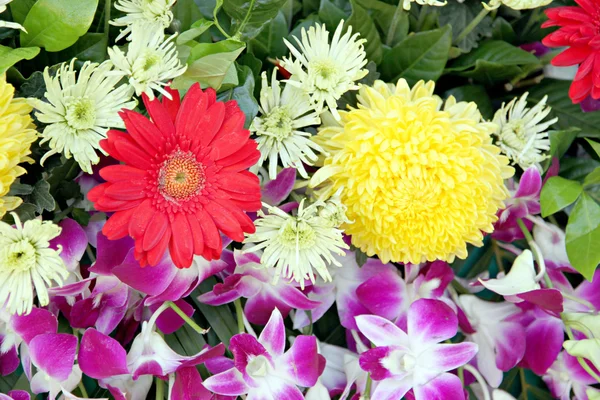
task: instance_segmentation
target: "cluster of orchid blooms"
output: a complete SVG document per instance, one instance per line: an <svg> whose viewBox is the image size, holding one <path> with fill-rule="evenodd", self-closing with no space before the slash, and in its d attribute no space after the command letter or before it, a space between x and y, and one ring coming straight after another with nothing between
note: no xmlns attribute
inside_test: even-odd
<svg viewBox="0 0 600 400"><path fill-rule="evenodd" d="M542 173L549 148L548 129L557 119L545 120L550 112L545 99L529 109L526 95L502 106L492 121L483 121L475 104L435 97L433 82L361 85L356 83L367 74L364 41L341 23L331 39L324 26L308 29L281 65L291 77L279 82L276 69L269 84L264 74L259 116L244 130L245 116L235 101L218 102L215 91L194 84L183 97L164 83L182 73L169 40L159 34L148 52L139 43L145 25L136 25L141 5L132 0L118 3L129 16L117 21L129 43L129 53L111 49L112 64L84 65L76 87L65 88L75 76L72 63L64 66L53 79L46 70L47 102L33 102L53 154L73 155L84 171L77 179L91 217L86 227L67 217L57 224L37 219L0 225L0 374L7 375L22 367L32 393L72 399L86 398L83 375L94 379L116 399L140 400L165 390L169 399L371 399L376 400L513 399L501 386L507 370L528 369L540 376L557 399L600 399L600 276L586 282L569 264L564 231L540 217L540 193L545 181L559 172L557 159ZM179 355L164 339L187 324L200 337L208 331L196 323L194 302L211 306L235 305L239 331L227 342L205 347L195 355ZM574 101L599 98L598 62L589 62L589 46L599 58L597 31L586 50L566 50L559 63L575 53L582 66L573 86ZM483 242L493 244L497 273L465 277L452 262ZM579 0L580 8L549 9L550 23L564 27L544 42L564 46L577 15L598 15L598 1ZM317 340L311 329L326 314L336 313L346 333L346 348ZM96 108L86 93L99 86L121 101ZM358 109L337 110L337 101L347 90L358 90ZM139 57L160 66L145 82L136 79ZM415 136L401 145L385 137L388 126ZM2 400L29 400L29 392L16 390L0 396ZM175 1L166 1L160 22L163 30L173 18L167 12ZM140 95L148 117L134 111L133 93ZM458 154L480 163L476 168L465 167ZM314 138L304 127L322 125ZM59 319L67 321L72 333L59 328ZM218 281L202 294L200 283ZM124 75L131 84L113 88ZM99 129L96 112L106 114ZM518 179L509 164L523 171ZM65 123L70 131L67 139L62 138ZM465 199L461 188L473 190ZM584 17L583 24L600 24ZM325 49L329 58L317 59ZM423 136L413 126L425 127ZM373 135L371 125L382 129Z"/></svg>

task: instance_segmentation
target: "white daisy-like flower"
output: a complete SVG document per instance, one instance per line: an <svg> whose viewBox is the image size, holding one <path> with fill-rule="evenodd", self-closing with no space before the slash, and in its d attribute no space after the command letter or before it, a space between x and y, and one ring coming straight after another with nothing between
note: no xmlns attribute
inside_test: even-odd
<svg viewBox="0 0 600 400"><path fill-rule="evenodd" d="M337 101L346 91L359 89L356 82L366 76L368 72L364 67L367 63L366 54L363 45L366 39L358 39L359 33L352 34L351 25L343 36L343 22L341 20L329 44L329 33L324 25L318 24L309 28L308 32L303 28L301 32L301 40L295 37L299 50L285 39L284 41L294 58L283 58L282 67L293 75L288 83L297 87L306 93L314 104L318 114L322 113L325 104L338 120L339 116L337 109Z"/></svg>
<svg viewBox="0 0 600 400"><path fill-rule="evenodd" d="M492 0L487 4L483 3L484 8L490 11L498 8L502 5L504 5L515 10L522 10L533 9L545 6L551 3L553 0Z"/></svg>
<svg viewBox="0 0 600 400"><path fill-rule="evenodd" d="M167 82L184 73L187 67L179 62L174 42L175 34L165 40L163 32L150 29L147 25L134 25L126 54L117 46L108 49L108 54L116 69L113 73L127 77L131 86L135 89L136 95L140 96L144 92L150 99L154 99L154 89L171 99L170 94L163 89Z"/></svg>
<svg viewBox="0 0 600 400"><path fill-rule="evenodd" d="M310 140L311 134L298 129L313 125L319 125L321 121L307 95L296 87L286 83L282 92L280 83L276 78L277 71L275 68L269 87L266 72L262 72L262 86L260 96L260 111L262 116L254 118L249 130L257 135L256 139L261 156L253 170L258 170L265 160L269 159L269 179L275 179L277 172L278 158L284 168L291 167L297 169L302 177L307 178L308 176L303 164L311 165L319 158L315 152L323 152L321 147Z"/></svg>
<svg viewBox="0 0 600 400"><path fill-rule="evenodd" d="M347 208L341 201L341 194L344 188L342 187L337 190L335 194L326 201L322 203L318 213L319 216L325 225L337 228L346 223L351 223L346 214Z"/></svg>
<svg viewBox="0 0 600 400"><path fill-rule="evenodd" d="M548 137L547 129L559 119L555 118L542 123L551 111L551 107L546 105L547 95L531 109L527 108L527 92L519 99L515 98L507 104L503 104L501 108L496 112L493 122L499 126L494 134L498 139L497 143L505 155L510 159L513 164L517 164L524 170L533 165L540 169L540 163L550 156L543 153L550 149L550 141Z"/></svg>
<svg viewBox="0 0 600 400"><path fill-rule="evenodd" d="M445 6L447 3L447 1L429 0L403 0L403 9L407 11L411 10L411 3L414 2L420 5L439 6Z"/></svg>
<svg viewBox="0 0 600 400"><path fill-rule="evenodd" d="M115 40L118 41L122 38L128 36L132 31L133 24L144 24L154 31L164 31L171 23L173 19L173 14L171 9L177 0L118 0L115 4L116 9L126 13L126 15L111 21L110 24L117 26L122 26L126 27Z"/></svg>
<svg viewBox="0 0 600 400"><path fill-rule="evenodd" d="M19 24L15 22L11 22L2 20L0 20L0 28L4 28L17 29L24 30L22 31L27 32L22 25ZM11 0L0 0L0 13L2 13L7 10L7 5L13 1Z"/></svg>
<svg viewBox="0 0 600 400"><path fill-rule="evenodd" d="M62 249L55 250L50 248L49 241L58 236L62 229L50 221L42 221L38 219L29 220L22 224L18 216L12 212L15 223L15 227L0 221L0 283L0 309L3 305L10 314L28 314L33 307L34 289L41 307L49 304L49 297L47 289L55 282L60 286L70 273L59 255Z"/></svg>
<svg viewBox="0 0 600 400"><path fill-rule="evenodd" d="M332 277L327 268L331 264L341 266L332 254L345 255L343 250L349 248L343 240L342 231L326 223L318 214L318 209L324 205L321 201L304 208L304 200L300 203L296 217L291 215L276 207L263 203L264 207L269 211L266 215L261 209L258 213L260 218L255 221L256 229L255 233L248 235L244 243L256 243L256 245L245 249L244 252L252 252L264 249L261 258L261 264L266 268L275 268L274 283L278 281L281 276L299 282L302 288L306 279L315 282L315 271L326 281L331 281Z"/></svg>
<svg viewBox="0 0 600 400"><path fill-rule="evenodd" d="M106 61L99 65L88 61L82 67L78 74L74 69L74 58L69 64L63 63L54 77L50 76L48 66L43 75L47 90L45 94L47 102L36 99L30 100L33 107L38 110L36 116L40 122L48 124L41 135L42 139L41 144L48 142L51 150L42 157L41 164L51 155L62 153L69 159L72 155L84 172L92 173L92 165L99 162L98 150L104 153L99 144L100 140L106 138L106 132L111 128L124 128L124 124L118 113L123 109L133 109L138 102L131 100L133 91L128 85L114 86L121 80L120 76L110 74L112 66L110 62Z"/></svg>

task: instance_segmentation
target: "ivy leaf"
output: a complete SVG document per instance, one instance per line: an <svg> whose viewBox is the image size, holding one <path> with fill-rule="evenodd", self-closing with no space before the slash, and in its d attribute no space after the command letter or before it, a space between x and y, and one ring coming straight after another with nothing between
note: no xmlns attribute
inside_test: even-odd
<svg viewBox="0 0 600 400"><path fill-rule="evenodd" d="M223 3L223 8L228 15L233 19L233 27L238 35L239 33L243 39L247 40L253 38L258 35L263 28L276 16L287 0L225 0ZM241 27L242 31L238 32Z"/></svg>
<svg viewBox="0 0 600 400"><path fill-rule="evenodd" d="M25 184L18 183L14 183L10 186L10 190L8 194L10 196L19 196L30 195L33 191L34 190L33 186L32 186Z"/></svg>
<svg viewBox="0 0 600 400"><path fill-rule="evenodd" d="M276 58L280 58L288 54L288 50L282 39L288 36L288 26L284 14L280 11L275 18L269 22L269 24L250 42L252 51L257 58L262 59L266 59L267 57Z"/></svg>
<svg viewBox="0 0 600 400"><path fill-rule="evenodd" d="M361 38L366 39L365 48L367 59L379 64L382 60L383 54L380 37L374 22L364 8L363 8L354 0L350 0L352 7L352 13L344 25L345 30L352 26L353 32L359 32Z"/></svg>
<svg viewBox="0 0 600 400"><path fill-rule="evenodd" d="M240 66L238 69L238 79L244 83L240 86L236 87L220 94L217 98L221 101L236 100L240 108L246 116L245 128L248 128L252 120L258 113L259 109L258 104L253 95L255 83L253 73L250 67L246 66Z"/></svg>
<svg viewBox="0 0 600 400"><path fill-rule="evenodd" d="M421 79L426 80L437 80L442 74L447 61L451 45L452 30L450 26L446 26L440 29L415 34L408 37L388 52L384 57L380 67L383 78L387 81L394 82L401 78L404 78L412 85Z"/></svg>
<svg viewBox="0 0 600 400"><path fill-rule="evenodd" d="M83 209L79 208L75 208L72 212L72 215L76 222L83 226L87 226L89 223L91 216L88 212Z"/></svg>
<svg viewBox="0 0 600 400"><path fill-rule="evenodd" d="M31 194L32 203L36 206L36 211L40 214L45 210L49 211L53 211L55 207L55 201L50 192L50 185L47 181L41 180L35 185Z"/></svg>
<svg viewBox="0 0 600 400"><path fill-rule="evenodd" d="M478 14L481 10L481 2L469 0L462 3L451 1L445 6L439 17L439 22L440 26L451 25L453 30L453 42L466 27ZM470 51L474 48L478 46L478 41L485 37L490 37L492 34L492 20L488 15L460 42L454 44L458 47L465 53Z"/></svg>
<svg viewBox="0 0 600 400"><path fill-rule="evenodd" d="M585 139L589 144L592 148L598 157L600 157L600 143L593 141L587 138L585 138Z"/></svg>
<svg viewBox="0 0 600 400"><path fill-rule="evenodd" d="M567 254L572 266L588 280L591 281L597 266L600 262L600 246L596 245L600 242L600 207L592 197L585 193L583 193L570 214L566 230L566 246Z"/></svg>
<svg viewBox="0 0 600 400"><path fill-rule="evenodd" d="M23 25L27 32L20 32L21 46L38 46L43 47L50 52L60 51L72 45L87 32L93 20L96 9L98 5L98 0L38 0L28 13Z"/></svg>
<svg viewBox="0 0 600 400"><path fill-rule="evenodd" d="M544 217L551 215L563 209L576 201L583 191L583 187L579 182L567 179L557 176L552 176L543 187L540 196L540 201L543 218Z"/></svg>
<svg viewBox="0 0 600 400"><path fill-rule="evenodd" d="M37 47L23 47L14 49L10 47L0 45L0 75L2 74L11 67L18 62L25 59L30 60L39 54L41 48Z"/></svg>
<svg viewBox="0 0 600 400"><path fill-rule="evenodd" d="M190 29L184 31L177 36L176 41L177 45L182 45L192 40L201 35L215 23L213 21L209 21L205 19L200 19L191 25Z"/></svg>

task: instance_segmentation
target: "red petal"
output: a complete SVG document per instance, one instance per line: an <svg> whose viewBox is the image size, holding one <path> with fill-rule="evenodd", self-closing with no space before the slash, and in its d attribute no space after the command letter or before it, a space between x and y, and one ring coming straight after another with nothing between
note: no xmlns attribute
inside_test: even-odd
<svg viewBox="0 0 600 400"><path fill-rule="evenodd" d="M166 251L171 237L171 230L168 226L166 231L165 231L157 245L147 252L147 256L148 264L152 266L156 265L160 262Z"/></svg>
<svg viewBox="0 0 600 400"><path fill-rule="evenodd" d="M113 199L110 197L104 196L97 201L94 206L98 211L113 212L122 211L130 209L136 207L142 203L142 199L135 200L131 201L122 201Z"/></svg>
<svg viewBox="0 0 600 400"><path fill-rule="evenodd" d="M199 221L195 215L188 215L187 219L192 233L194 248L194 254L201 255L204 250L204 240L202 230Z"/></svg>
<svg viewBox="0 0 600 400"><path fill-rule="evenodd" d="M112 182L125 181L139 179L143 179L146 175L146 171L133 167L125 165L112 165L102 168L99 172L101 177L107 181Z"/></svg>
<svg viewBox="0 0 600 400"><path fill-rule="evenodd" d="M141 169L146 170L150 168L150 156L145 152L136 144L129 140L120 139L115 141L114 145L116 149L121 156L121 161L134 166Z"/></svg>
<svg viewBox="0 0 600 400"><path fill-rule="evenodd" d="M257 144L254 140L250 139L246 143L239 151L219 160L218 164L224 167L222 171L236 172L244 170L256 164L260 158L260 153L257 149Z"/></svg>
<svg viewBox="0 0 600 400"><path fill-rule="evenodd" d="M557 66L569 66L582 63L591 53L591 49L587 48L579 48L571 47L556 56L552 61L552 65Z"/></svg>
<svg viewBox="0 0 600 400"><path fill-rule="evenodd" d="M244 239L243 231L239 223L229 210L214 202L209 202L205 207L208 212L214 221L218 229L235 241L242 242Z"/></svg>
<svg viewBox="0 0 600 400"><path fill-rule="evenodd" d="M89 201L93 202L93 203L98 201L104 194L104 192L109 185L110 187L110 183L103 183L93 188L89 191L87 196Z"/></svg>
<svg viewBox="0 0 600 400"><path fill-rule="evenodd" d="M221 186L232 192L241 193L253 193L260 192L260 184L257 176L247 171L243 171L238 173L220 173L218 176L218 181Z"/></svg>
<svg viewBox="0 0 600 400"><path fill-rule="evenodd" d="M212 141L222 125L225 113L225 105L221 102L216 102L208 109L198 127L198 131L195 137L192 138L191 148L194 148L198 146L205 147Z"/></svg>
<svg viewBox="0 0 600 400"><path fill-rule="evenodd" d="M143 250L148 251L157 246L160 241L165 233L169 225L169 221L167 216L160 212L155 212L154 216L152 220L148 225L145 232L143 240Z"/></svg>
<svg viewBox="0 0 600 400"><path fill-rule="evenodd" d="M235 132L244 131L245 115L238 107L234 108L225 103L225 111L224 120L218 132L212 141L207 144L211 144L218 140L222 136ZM249 136L249 133L250 132L246 131L246 140Z"/></svg>
<svg viewBox="0 0 600 400"><path fill-rule="evenodd" d="M569 95L572 100L575 104L579 103L585 99L589 94L591 90L592 84L592 77L590 73L587 76L577 81L573 81L570 87L569 91Z"/></svg>
<svg viewBox="0 0 600 400"><path fill-rule="evenodd" d="M183 135L189 139L194 138L198 133L197 129L205 114L208 100L206 96L202 91L199 84L194 84L187 93L184 99L176 120L175 124L177 135Z"/></svg>
<svg viewBox="0 0 600 400"><path fill-rule="evenodd" d="M147 181L143 180L135 180L121 181L114 183L105 190L105 195L117 200L127 201L132 200L136 200L145 197L144 190Z"/></svg>
<svg viewBox="0 0 600 400"><path fill-rule="evenodd" d="M192 263L194 246L192 238L192 233L186 217L183 213L177 213L171 224L172 231L173 233L169 245L169 249L171 257L175 265L179 268L186 268L190 267Z"/></svg>
<svg viewBox="0 0 600 400"><path fill-rule="evenodd" d="M173 124L175 123L179 109L181 104L179 92L167 86L167 87L163 88L171 95L172 99L171 101L167 96L163 96L162 101L163 106L166 110Z"/></svg>
<svg viewBox="0 0 600 400"><path fill-rule="evenodd" d="M129 222L131 218L134 214L138 208L133 208L129 210L117 212L110 217L107 221L103 227L102 231L106 237L110 240L117 240L122 238L128 235L128 228Z"/></svg>
<svg viewBox="0 0 600 400"><path fill-rule="evenodd" d="M214 222L212 218L205 210L201 209L197 213L200 223L202 230L204 240L205 248L205 254L208 252L209 257L203 256L210 261L210 254L220 254L222 249L221 237Z"/></svg>
<svg viewBox="0 0 600 400"><path fill-rule="evenodd" d="M164 141L164 137L160 130L150 121L140 114L129 110L124 110L122 118L124 121L128 132L138 145L144 149L144 151L150 155L154 155L156 151Z"/></svg>
<svg viewBox="0 0 600 400"><path fill-rule="evenodd" d="M218 135L218 138L211 143L212 149L211 153L216 161L220 160L228 156L233 154L242 148L248 140L250 134L248 130L241 129L243 130L235 131L222 135Z"/></svg>
<svg viewBox="0 0 600 400"><path fill-rule="evenodd" d="M169 113L163 104L156 98L151 102L145 92L142 97L147 110L153 122L156 126L163 134L167 136L171 136L175 134L175 127L173 122Z"/></svg>
<svg viewBox="0 0 600 400"><path fill-rule="evenodd" d="M216 103L216 91L212 88L208 87L210 88L205 89L204 92L207 97L208 106L210 107L211 106Z"/></svg>
<svg viewBox="0 0 600 400"><path fill-rule="evenodd" d="M153 216L156 211L154 209L151 204L151 199L145 199L136 210L135 214L132 217L129 224L129 232L130 236L136 240L142 240L145 230Z"/></svg>

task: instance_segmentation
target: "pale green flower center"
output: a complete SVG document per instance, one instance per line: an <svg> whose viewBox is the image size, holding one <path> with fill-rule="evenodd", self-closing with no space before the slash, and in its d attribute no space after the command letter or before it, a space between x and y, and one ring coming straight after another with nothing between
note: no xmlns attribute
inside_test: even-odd
<svg viewBox="0 0 600 400"><path fill-rule="evenodd" d="M386 357L382 360L382 365L391 372L396 375L404 374L412 371L415 369L417 361L416 357L412 354L408 352L401 350L394 350L391 354Z"/></svg>
<svg viewBox="0 0 600 400"><path fill-rule="evenodd" d="M268 374L269 368L269 363L266 357L259 355L248 362L246 369L246 371L251 377L255 378L259 378L264 377Z"/></svg>
<svg viewBox="0 0 600 400"><path fill-rule="evenodd" d="M10 245L5 248L0 257L0 265L4 268L10 271L22 272L26 272L35 267L37 258L36 255L36 248L27 240L23 239Z"/></svg>
<svg viewBox="0 0 600 400"><path fill-rule="evenodd" d="M276 107L269 112L264 118L263 123L263 129L279 141L283 141L291 135L293 129L292 124L293 120L290 115L289 111L287 107Z"/></svg>
<svg viewBox="0 0 600 400"><path fill-rule="evenodd" d="M309 72L309 75L312 75L316 88L322 90L330 90L334 88L337 83L338 79L337 78L339 74L338 68L334 61L329 59L318 61L312 62L309 67L312 71Z"/></svg>
<svg viewBox="0 0 600 400"><path fill-rule="evenodd" d="M66 114L65 118L68 125L73 128L79 130L91 129L96 124L96 114L95 103L87 97L81 97L71 101L71 102L66 105Z"/></svg>
<svg viewBox="0 0 600 400"><path fill-rule="evenodd" d="M279 235L279 240L286 247L295 249L297 247L301 250L310 248L314 246L316 242L316 234L313 228L305 221L294 219L290 219L280 228Z"/></svg>
<svg viewBox="0 0 600 400"><path fill-rule="evenodd" d="M140 57L134 61L133 69L133 73L137 80L142 81L150 81L155 79L159 74L161 70L162 58L160 54L150 49L146 49Z"/></svg>
<svg viewBox="0 0 600 400"><path fill-rule="evenodd" d="M514 121L510 121L508 124L503 127L500 136L501 141L507 146L517 150L523 149L527 144L529 139L527 133L525 125L523 120L519 119Z"/></svg>

